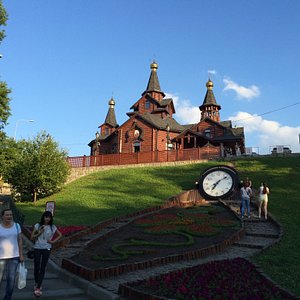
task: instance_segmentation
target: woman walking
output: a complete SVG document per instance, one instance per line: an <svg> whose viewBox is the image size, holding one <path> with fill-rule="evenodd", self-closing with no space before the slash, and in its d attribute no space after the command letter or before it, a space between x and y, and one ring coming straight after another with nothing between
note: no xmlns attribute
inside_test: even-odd
<svg viewBox="0 0 300 300"><path fill-rule="evenodd" d="M40 222L35 224L31 235L31 239L35 241L34 246L34 277L35 283L34 290L34 294L37 298L42 295L42 287L41 287L44 277L46 268L50 254L51 250L53 244L59 240L62 236L61 232L57 228L53 223L53 217L51 211L46 211L42 214ZM52 239L55 234L57 234L56 238Z"/></svg>
<svg viewBox="0 0 300 300"><path fill-rule="evenodd" d="M268 196L270 192L268 186L267 187L266 183L262 183L259 189L259 205L258 210L259 218L261 218L261 210L263 206L264 212L265 219L267 219L267 212L268 200Z"/></svg>
<svg viewBox="0 0 300 300"><path fill-rule="evenodd" d="M13 214L11 209L5 209L1 212L2 220L0 227L0 285L2 282L2 280L5 269L6 269L6 288L5 293L4 300L8 300L12 299L12 296L16 277L17 269L19 262L24 262L22 240L21 229L19 224L14 222L13 218Z"/></svg>
<svg viewBox="0 0 300 300"><path fill-rule="evenodd" d="M249 186L249 182L245 181L242 188L240 189L241 197L241 214L243 219L244 217L245 209L247 209L247 213L249 219L250 217L250 198L252 195L252 191L250 187Z"/></svg>

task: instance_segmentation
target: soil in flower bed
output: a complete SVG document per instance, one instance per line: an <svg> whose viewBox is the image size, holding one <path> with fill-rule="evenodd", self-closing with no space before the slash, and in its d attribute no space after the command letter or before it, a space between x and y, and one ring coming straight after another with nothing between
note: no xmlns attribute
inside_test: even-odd
<svg viewBox="0 0 300 300"><path fill-rule="evenodd" d="M120 288L121 295L128 299L134 300L135 299L141 300L152 299L199 299L212 300L219 299L238 300L242 299L249 300L264 300L268 299L277 300L290 300L298 298L283 290L260 273L252 263L242 258L238 258L231 260L215 261L201 265L169 273L139 281L123 284Z"/></svg>
<svg viewBox="0 0 300 300"><path fill-rule="evenodd" d="M178 207L167 208L162 210L140 218L122 227L104 238L96 240L85 248L77 255L71 258L72 261L91 269L111 267L129 263L141 262L161 257L176 255L205 248L221 242L229 238L241 228L240 223L232 213L227 209L219 205L213 205L209 206L196 206L186 208Z"/></svg>

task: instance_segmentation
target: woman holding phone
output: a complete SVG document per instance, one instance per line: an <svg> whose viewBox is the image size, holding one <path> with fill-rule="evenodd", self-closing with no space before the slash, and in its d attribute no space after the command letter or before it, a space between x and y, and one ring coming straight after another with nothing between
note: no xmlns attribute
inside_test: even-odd
<svg viewBox="0 0 300 300"><path fill-rule="evenodd" d="M34 290L34 294L37 298L42 295L42 287L41 287L44 277L47 263L50 255L51 249L53 244L59 240L62 236L61 232L58 229L53 223L53 217L51 211L46 211L42 214L40 222L35 224L31 235L31 239L35 241L34 246L34 277L35 283ZM58 235L53 239L53 236L56 234Z"/></svg>

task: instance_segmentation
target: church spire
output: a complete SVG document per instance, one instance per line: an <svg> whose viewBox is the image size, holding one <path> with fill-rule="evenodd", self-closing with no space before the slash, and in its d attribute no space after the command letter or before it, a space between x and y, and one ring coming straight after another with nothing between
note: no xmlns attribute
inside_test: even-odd
<svg viewBox="0 0 300 300"><path fill-rule="evenodd" d="M115 107L115 102L113 98L111 98L108 103L109 107L109 109L105 120L105 124L111 125L112 127L116 127L117 125L117 123L115 114L114 105Z"/></svg>
<svg viewBox="0 0 300 300"><path fill-rule="evenodd" d="M152 97L157 100L161 100L164 98L165 94L161 91L159 82L157 74L158 65L153 59L153 61L150 66L151 72L150 76L146 90L142 93L142 96L147 93L149 93L151 96Z"/></svg>
<svg viewBox="0 0 300 300"><path fill-rule="evenodd" d="M221 107L216 101L213 91L213 82L209 79L206 84L207 90L203 103L199 108L201 112L201 120L203 120L208 117L215 121L220 122L220 118L219 111Z"/></svg>

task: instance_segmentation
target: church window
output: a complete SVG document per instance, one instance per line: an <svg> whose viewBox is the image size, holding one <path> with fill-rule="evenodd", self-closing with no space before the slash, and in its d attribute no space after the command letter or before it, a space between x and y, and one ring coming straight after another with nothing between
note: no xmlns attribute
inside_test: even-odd
<svg viewBox="0 0 300 300"><path fill-rule="evenodd" d="M105 128L105 135L108 135L109 133L109 129L107 128Z"/></svg>
<svg viewBox="0 0 300 300"><path fill-rule="evenodd" d="M112 146L112 153L116 153L116 149L117 147L116 146L118 145L114 144Z"/></svg>
<svg viewBox="0 0 300 300"><path fill-rule="evenodd" d="M134 147L133 148L134 152L140 152L140 143L141 142L138 141L134 142L134 146L133 144Z"/></svg>
<svg viewBox="0 0 300 300"><path fill-rule="evenodd" d="M151 101L147 100L145 102L145 109L150 109L150 102Z"/></svg>
<svg viewBox="0 0 300 300"><path fill-rule="evenodd" d="M210 138L211 136L211 130L210 129L206 129L205 132L205 136Z"/></svg>

